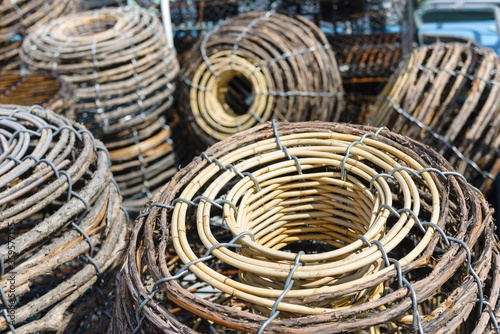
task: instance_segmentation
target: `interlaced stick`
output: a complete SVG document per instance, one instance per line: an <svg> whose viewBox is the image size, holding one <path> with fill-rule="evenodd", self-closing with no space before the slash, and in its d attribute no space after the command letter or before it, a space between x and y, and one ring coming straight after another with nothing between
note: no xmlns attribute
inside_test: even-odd
<svg viewBox="0 0 500 334"><path fill-rule="evenodd" d="M76 0L60 1L33 0L28 3L16 0L2 1L0 8L0 16L2 19L0 26L2 33L0 37L0 67L4 70L18 70L20 66L19 51L23 39L25 35L37 29L44 24L55 18L73 13L78 9L79 4ZM21 105L28 105L27 102Z"/></svg>
<svg viewBox="0 0 500 334"><path fill-rule="evenodd" d="M0 321L0 331L9 330L16 333L30 333L46 331L63 331L69 327L78 328L86 316L99 310L86 309L83 301L76 301L83 295L93 299L92 285L102 283L108 273L118 266L125 245L126 231L125 215L120 210L120 199L116 186L112 183L107 150L81 125L75 124L63 117L39 107L26 109L1 106L0 108L0 136L6 140L0 152L0 227L1 291L1 305L3 317Z"/></svg>

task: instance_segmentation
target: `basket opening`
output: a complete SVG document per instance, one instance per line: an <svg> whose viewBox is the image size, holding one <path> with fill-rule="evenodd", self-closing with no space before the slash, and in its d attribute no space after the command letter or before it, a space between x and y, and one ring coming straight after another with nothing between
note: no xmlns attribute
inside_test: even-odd
<svg viewBox="0 0 500 334"><path fill-rule="evenodd" d="M224 94L224 101L231 110L233 112L238 115L243 115L247 113L254 100L252 85L250 81L244 76L240 74L235 74L227 83L227 89Z"/></svg>
<svg viewBox="0 0 500 334"><path fill-rule="evenodd" d="M279 253L286 252L297 253L302 250L307 254L318 254L332 252L339 250L353 243L358 239L358 235L364 235L371 229L374 222L372 214L375 210L375 199L361 181L352 177L353 182L346 188L339 179L339 173L319 173L309 179L300 180L296 179L292 182L286 182L280 185L263 200L257 194L255 198L251 196L241 204L245 207L245 230L250 231L255 237L255 243L269 251L265 251L259 247L259 251L271 255L274 251ZM383 230L375 233L377 239L382 236Z"/></svg>
<svg viewBox="0 0 500 334"><path fill-rule="evenodd" d="M101 33L110 29L112 29L117 22L117 20L113 18L109 18L104 19L101 17L92 17L83 24L76 25L72 28L68 29L67 34L70 36L77 36L81 37L90 36L96 34Z"/></svg>

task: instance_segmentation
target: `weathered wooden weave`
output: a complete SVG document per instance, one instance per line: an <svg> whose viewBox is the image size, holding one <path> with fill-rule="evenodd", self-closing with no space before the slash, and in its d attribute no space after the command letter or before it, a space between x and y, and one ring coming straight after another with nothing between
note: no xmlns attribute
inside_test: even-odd
<svg viewBox="0 0 500 334"><path fill-rule="evenodd" d="M446 44L439 43L428 46L423 46L412 53L385 87L370 113L371 123L376 126L386 125L393 130L407 135L433 147L440 153L475 186L486 192L500 168L498 153L500 145L500 101L498 97L500 90L500 59L492 50L473 47L464 44L454 43Z"/></svg>
<svg viewBox="0 0 500 334"><path fill-rule="evenodd" d="M188 126L202 149L233 134L274 118L289 121L320 120L326 121L338 120L343 103L343 88L334 55L323 32L314 24L301 16L292 17L271 12L251 12L228 20L205 35L183 60L182 81L179 91L179 108L189 122Z"/></svg>
<svg viewBox="0 0 500 334"><path fill-rule="evenodd" d="M67 81L73 84L75 95L76 120L85 124L91 129L99 129L105 134L111 134L143 123L148 120L157 118L169 108L173 102L172 94L175 89L175 79L179 69L175 51L167 48L161 25L156 16L139 8L134 9L123 7L84 12L50 22L27 36L24 42L21 57L24 64L29 70L39 70L54 71Z"/></svg>
<svg viewBox="0 0 500 334"><path fill-rule="evenodd" d="M0 227L0 281L2 289L0 296L0 331L13 331L17 333L58 332L81 327L80 323L89 313L98 311L100 306L96 303L89 309L86 300L95 298L106 275L118 265L124 248L127 230L125 214L120 207L121 201L117 187L112 181L107 150L84 127L41 107L26 109L1 105L0 110Z"/></svg>
<svg viewBox="0 0 500 334"><path fill-rule="evenodd" d="M496 313L500 280L498 244L494 235L490 208L482 195L451 168L446 160L427 146L385 129L318 122L298 123L266 123L217 143L176 174L139 217L132 232L125 262L120 273L114 317L110 331L144 333L180 332L184 333L226 331L281 333L341 333L368 330L383 333L448 333L460 330L464 333L484 333L499 325L490 316L488 302Z"/></svg>
<svg viewBox="0 0 500 334"><path fill-rule="evenodd" d="M70 85L61 78L55 75L47 73L32 73L24 75L17 71L5 71L0 76L0 104L9 104L30 106L39 105L46 109L50 109L59 114L62 114L70 118L74 117L73 112L72 103L74 99L73 92Z"/></svg>
<svg viewBox="0 0 500 334"><path fill-rule="evenodd" d="M23 44L22 58L25 66L30 70L53 70L73 85L76 97L74 107L77 121L84 123L110 150L114 171L121 171L116 180L123 191L125 204L129 210L139 210L142 205L149 200L159 183L163 183L172 172L164 173L159 166L161 156L177 149L170 137L170 130L166 129L153 138L147 138L146 134L153 135L161 122L165 126L164 117L172 118L171 111L179 66L175 50L168 49L162 26L156 16L145 9L123 7L84 12L49 23L28 36ZM123 143L124 132L129 142ZM173 168L174 164L167 164L164 168ZM155 127L146 130L150 125Z"/></svg>
<svg viewBox="0 0 500 334"><path fill-rule="evenodd" d="M74 0L32 0L30 1L16 0L10 1L1 1L0 6L0 71L6 69L17 69L20 63L18 55L22 40L26 35L52 19L72 13L76 11L78 6L78 1Z"/></svg>

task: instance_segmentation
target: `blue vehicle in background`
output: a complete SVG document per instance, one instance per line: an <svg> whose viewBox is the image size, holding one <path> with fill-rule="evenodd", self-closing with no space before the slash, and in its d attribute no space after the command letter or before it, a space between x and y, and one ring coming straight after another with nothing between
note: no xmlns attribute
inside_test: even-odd
<svg viewBox="0 0 500 334"><path fill-rule="evenodd" d="M500 55L500 0L468 0L464 1L436 0L428 0L421 4L415 11L415 21L417 32L417 36L419 44L428 44L438 41L447 42L456 41L469 42L475 45L480 45L489 47L495 50Z"/></svg>

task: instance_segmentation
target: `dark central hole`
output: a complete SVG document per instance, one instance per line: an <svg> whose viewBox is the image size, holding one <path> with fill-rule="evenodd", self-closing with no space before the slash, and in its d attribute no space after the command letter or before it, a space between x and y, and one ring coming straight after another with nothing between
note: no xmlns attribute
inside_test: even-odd
<svg viewBox="0 0 500 334"><path fill-rule="evenodd" d="M254 99L251 82L245 77L241 75L236 75L228 82L227 87L227 91L225 95L225 101L228 105L235 113L239 115L243 115L247 113Z"/></svg>
<svg viewBox="0 0 500 334"><path fill-rule="evenodd" d="M75 27L69 30L68 34L72 36L79 36L81 37L88 36L102 32L113 28L116 23L116 20L112 18L108 18L106 19L94 19L81 25Z"/></svg>

